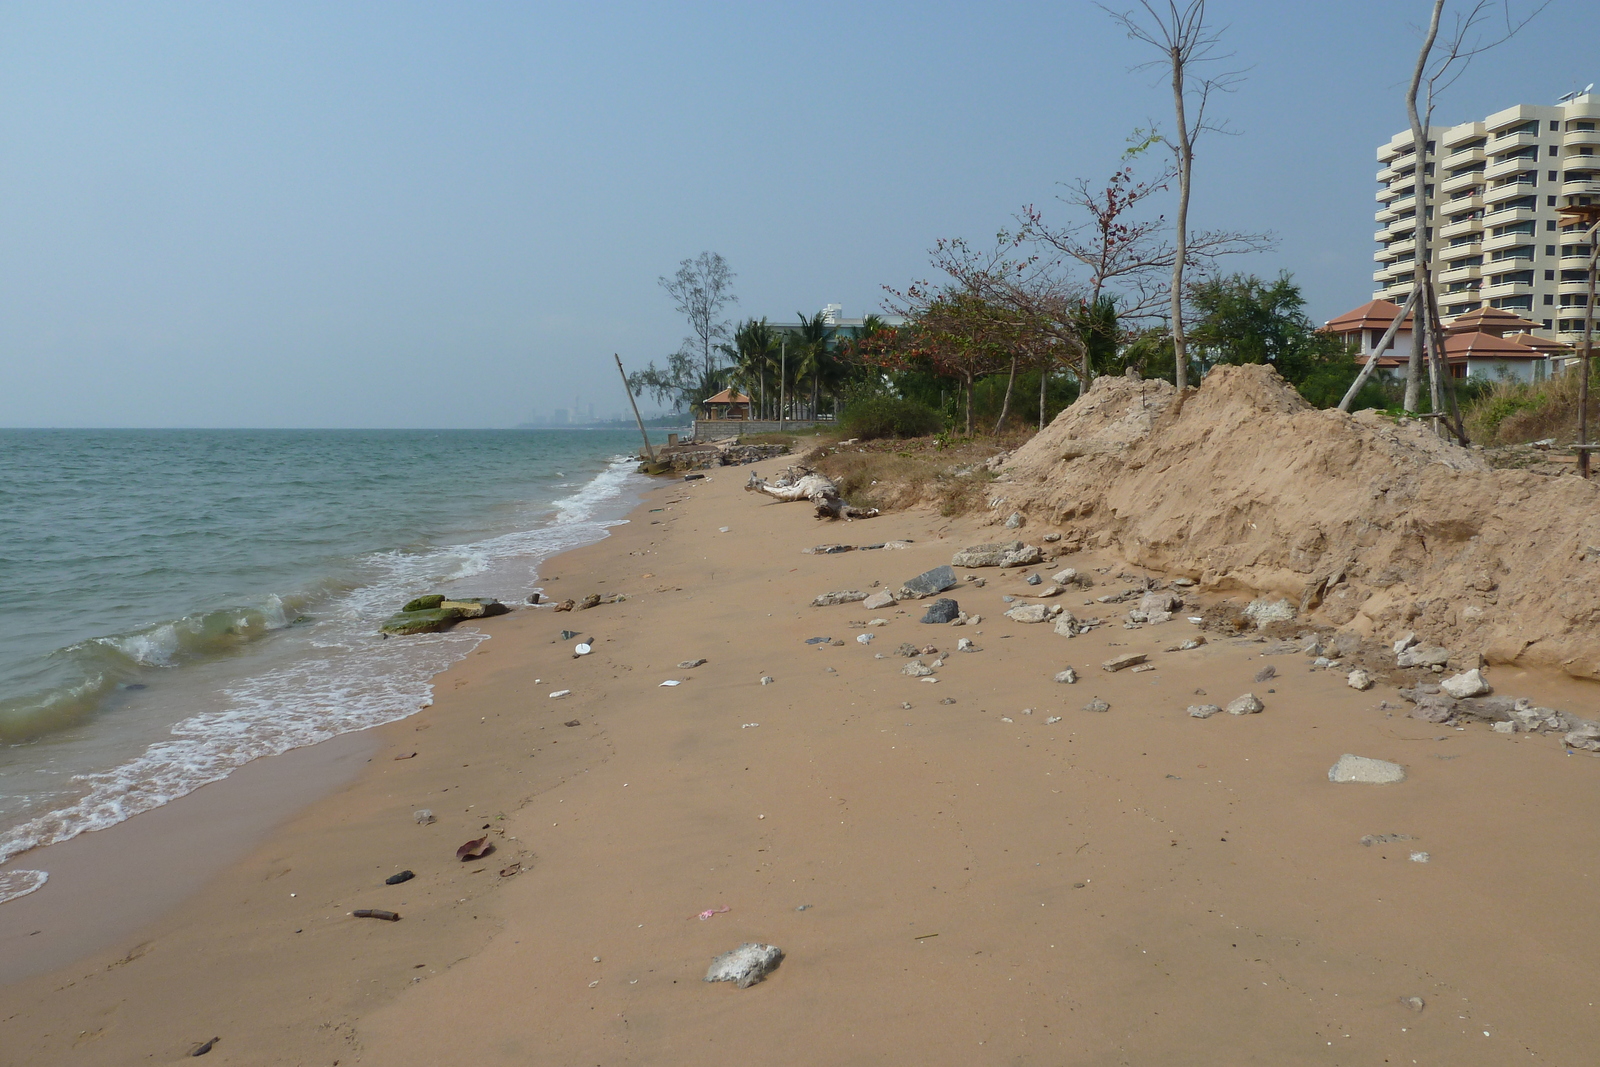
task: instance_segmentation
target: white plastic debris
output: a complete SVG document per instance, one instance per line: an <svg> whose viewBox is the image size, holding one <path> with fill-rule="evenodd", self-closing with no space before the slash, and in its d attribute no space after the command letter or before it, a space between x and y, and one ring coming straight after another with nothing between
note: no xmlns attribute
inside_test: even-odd
<svg viewBox="0 0 1600 1067"><path fill-rule="evenodd" d="M659 683L659 687L675 687L681 684L681 680L673 680L669 679Z"/></svg>
<svg viewBox="0 0 1600 1067"><path fill-rule="evenodd" d="M414 812L414 819L418 825L427 825L435 822L435 817L430 809L420 809Z"/></svg>
<svg viewBox="0 0 1600 1067"><path fill-rule="evenodd" d="M575 646L574 651L575 655L580 656L588 655L592 650L591 644L586 643L580 643Z"/></svg>
<svg viewBox="0 0 1600 1067"><path fill-rule="evenodd" d="M776 946L750 942L714 958L705 976L705 982L733 982L742 989L758 983L778 967L784 957L783 951Z"/></svg>
<svg viewBox="0 0 1600 1067"><path fill-rule="evenodd" d="M570 689L563 689L549 693L549 699L556 699L563 698L569 695L571 691Z"/></svg>
<svg viewBox="0 0 1600 1067"><path fill-rule="evenodd" d="M875 634L863 633L858 635L856 639L858 643L865 645L870 644L875 637Z"/></svg>

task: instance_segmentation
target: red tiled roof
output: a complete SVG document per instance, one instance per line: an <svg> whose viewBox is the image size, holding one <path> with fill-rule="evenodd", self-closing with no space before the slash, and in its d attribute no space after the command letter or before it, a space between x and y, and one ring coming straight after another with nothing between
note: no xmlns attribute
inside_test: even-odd
<svg viewBox="0 0 1600 1067"><path fill-rule="evenodd" d="M1572 354L1575 349L1572 345L1559 341L1524 332L1511 335L1506 339L1538 352L1546 354L1563 355Z"/></svg>
<svg viewBox="0 0 1600 1067"><path fill-rule="evenodd" d="M731 389L726 389L721 392L704 400L702 404L750 404L750 398Z"/></svg>
<svg viewBox="0 0 1600 1067"><path fill-rule="evenodd" d="M1401 310L1400 306L1388 300L1376 299L1328 321L1323 328L1326 332L1343 333L1361 329L1387 329ZM1402 324L1402 329L1411 329L1412 316L1408 315Z"/></svg>
<svg viewBox="0 0 1600 1067"><path fill-rule="evenodd" d="M1446 334L1478 331L1498 333L1503 336L1507 332L1525 332L1538 328L1538 324L1503 309L1488 307L1481 307L1457 317L1444 326Z"/></svg>
<svg viewBox="0 0 1600 1067"><path fill-rule="evenodd" d="M1481 331L1448 334L1445 339L1445 350L1447 358L1458 361L1469 358L1484 359L1542 359L1544 354L1509 339Z"/></svg>

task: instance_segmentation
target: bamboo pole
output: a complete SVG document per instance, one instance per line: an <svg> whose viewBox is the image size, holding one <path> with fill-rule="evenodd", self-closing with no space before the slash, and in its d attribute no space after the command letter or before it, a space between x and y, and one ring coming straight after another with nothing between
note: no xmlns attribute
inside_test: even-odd
<svg viewBox="0 0 1600 1067"><path fill-rule="evenodd" d="M1376 368L1379 355L1386 350L1401 326L1407 314L1410 313L1417 299L1418 292L1414 287L1406 302L1378 344L1338 406L1340 411L1347 411L1357 394ZM1414 331L1416 324L1414 317L1413 324Z"/></svg>
<svg viewBox="0 0 1600 1067"><path fill-rule="evenodd" d="M626 375L618 354L614 353L614 357L633 411L637 424L642 436L647 457L651 463L655 462L656 458L649 440L648 435L638 411L634 396L627 382Z"/></svg>

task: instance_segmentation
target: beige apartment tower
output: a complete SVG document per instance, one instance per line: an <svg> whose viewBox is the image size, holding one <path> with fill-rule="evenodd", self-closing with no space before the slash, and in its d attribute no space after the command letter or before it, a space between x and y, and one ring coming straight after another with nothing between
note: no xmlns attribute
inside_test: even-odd
<svg viewBox="0 0 1600 1067"><path fill-rule="evenodd" d="M1552 106L1521 105L1494 113L1483 120L1427 130L1425 205L1430 265L1442 317L1448 319L1482 307L1504 309L1539 324L1542 333L1572 344L1582 339L1588 253L1581 226L1562 226L1557 210L1564 205L1600 202L1600 96L1587 91ZM1377 243L1374 297L1403 304L1410 288L1415 252L1414 148L1409 129L1379 147Z"/></svg>

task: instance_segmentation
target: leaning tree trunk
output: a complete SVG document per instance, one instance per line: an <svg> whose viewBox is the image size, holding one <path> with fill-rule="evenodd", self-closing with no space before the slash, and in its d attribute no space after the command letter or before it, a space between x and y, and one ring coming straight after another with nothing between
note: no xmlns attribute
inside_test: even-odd
<svg viewBox="0 0 1600 1067"><path fill-rule="evenodd" d="M1347 412L1358 393L1376 368L1379 356L1387 349L1401 326L1406 315L1410 313L1416 302L1417 294L1414 289L1387 330L1338 406L1339 410ZM1415 330L1416 318L1413 314L1413 326Z"/></svg>
<svg viewBox="0 0 1600 1067"><path fill-rule="evenodd" d="M1175 362L1175 384L1180 394L1187 386L1187 355L1182 306L1184 269L1187 252L1187 218L1190 195L1192 166L1192 141L1186 120L1184 94L1184 66L1175 46L1171 57L1179 162L1179 197L1175 222L1175 245L1171 289L1171 325Z"/></svg>
<svg viewBox="0 0 1600 1067"><path fill-rule="evenodd" d="M1018 358L1014 355L1011 361L1007 387L1003 400L1001 412L993 431L995 435L999 434L1008 416L1015 382Z"/></svg>
<svg viewBox="0 0 1600 1067"><path fill-rule="evenodd" d="M1412 353L1408 363L1403 407L1408 412L1416 412L1420 401L1421 369L1426 333L1417 328L1426 316L1427 301L1422 298L1426 284L1425 269L1427 254L1426 182L1426 135L1417 108L1417 95L1426 66L1427 58L1436 39L1445 0L1435 0L1429 29L1417 59L1406 97L1407 112L1412 135L1414 168L1413 193L1415 207L1413 288L1418 297L1417 311L1413 321Z"/></svg>

